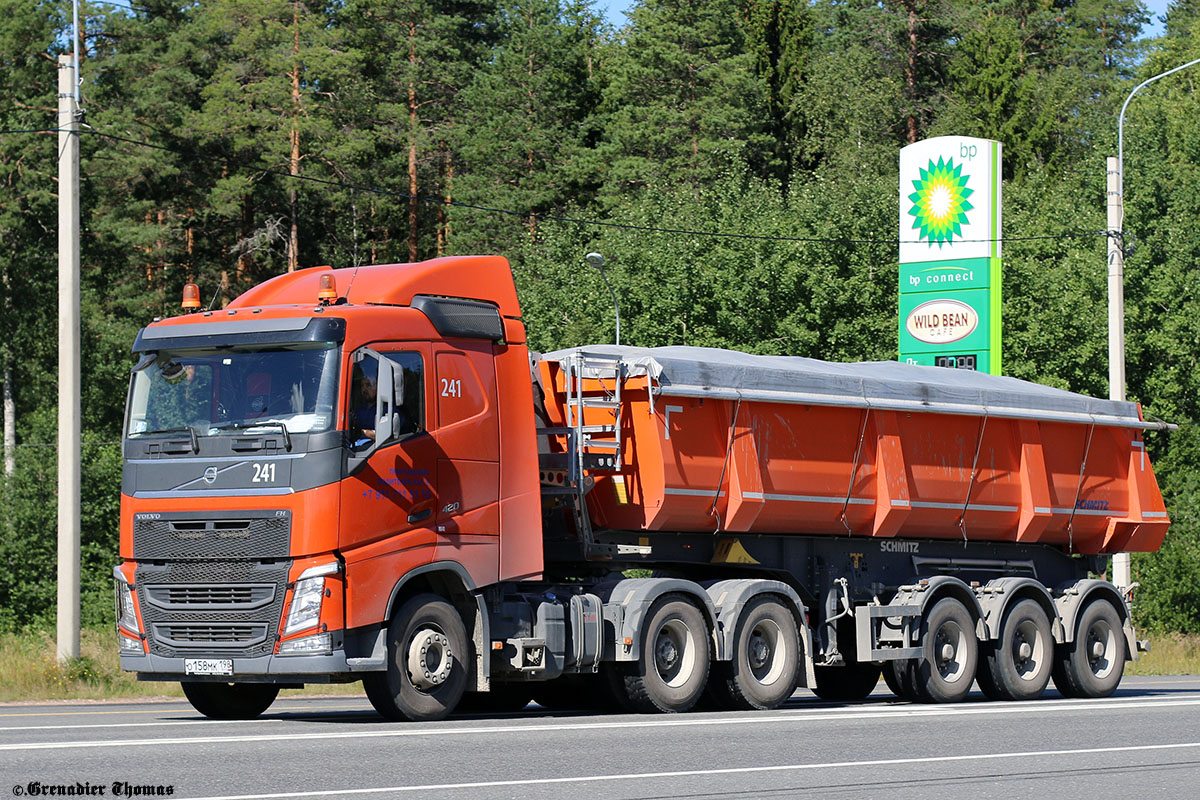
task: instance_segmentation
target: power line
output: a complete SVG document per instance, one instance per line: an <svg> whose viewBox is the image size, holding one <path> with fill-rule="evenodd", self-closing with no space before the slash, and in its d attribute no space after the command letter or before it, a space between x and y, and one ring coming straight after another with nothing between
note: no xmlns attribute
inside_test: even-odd
<svg viewBox="0 0 1200 800"><path fill-rule="evenodd" d="M731 239L807 243L852 244L932 244L921 240L902 240L898 238L863 238L767 235L657 227L533 212L519 211L437 198L415 196L402 192L304 175L295 175L276 169L245 164L235 159L206 155L90 129L84 129L79 132L110 140L208 162L301 182L425 203L487 212L528 219L536 219L643 232L676 234ZM1101 230L1042 235L972 239L958 239L956 243L1014 242L1109 237L1112 232ZM19 133L52 133L58 129L0 130L0 134Z"/></svg>

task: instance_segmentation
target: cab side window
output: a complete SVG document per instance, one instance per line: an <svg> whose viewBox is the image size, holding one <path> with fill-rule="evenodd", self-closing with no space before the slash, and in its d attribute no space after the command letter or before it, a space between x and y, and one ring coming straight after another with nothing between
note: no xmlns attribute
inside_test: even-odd
<svg viewBox="0 0 1200 800"><path fill-rule="evenodd" d="M378 426L378 377L380 373L379 356L385 357L394 368L395 377L396 409L399 424L393 428L392 439L399 439L426 430L423 361L420 353L404 350L375 352L365 348L354 355L351 373L348 423L351 444L357 449L368 447L375 441L375 432Z"/></svg>
<svg viewBox="0 0 1200 800"><path fill-rule="evenodd" d="M419 353L410 351L389 351L381 353L397 366L397 377L398 388L402 388L402 398L396 405L402 419L396 433L401 437L426 430L423 359Z"/></svg>

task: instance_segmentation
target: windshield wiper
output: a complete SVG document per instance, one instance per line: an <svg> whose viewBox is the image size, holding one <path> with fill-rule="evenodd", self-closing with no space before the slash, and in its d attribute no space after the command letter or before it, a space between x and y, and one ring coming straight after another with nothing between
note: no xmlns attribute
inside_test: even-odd
<svg viewBox="0 0 1200 800"><path fill-rule="evenodd" d="M285 447L289 452L292 448L292 443L290 435L285 423L275 420L273 421L267 421L248 423L223 423L211 426L211 429L222 430L243 430L255 428L276 427L281 431L283 436Z"/></svg>
<svg viewBox="0 0 1200 800"><path fill-rule="evenodd" d="M132 435L141 436L159 434L188 433L190 439L191 447L194 453L199 453L199 448L198 439L195 429L190 426L180 426L176 427L145 431L139 431Z"/></svg>

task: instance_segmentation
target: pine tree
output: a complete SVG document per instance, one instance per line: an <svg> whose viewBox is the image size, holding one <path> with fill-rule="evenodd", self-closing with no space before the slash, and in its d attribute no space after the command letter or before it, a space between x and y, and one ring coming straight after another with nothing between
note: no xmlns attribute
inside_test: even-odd
<svg viewBox="0 0 1200 800"><path fill-rule="evenodd" d="M754 75L755 56L749 51L734 0L642 0L631 10L630 23L608 62L608 81L604 94L606 144L600 149L607 165L604 177L606 193L622 192L661 182L667 184L685 182L697 189L747 152L770 151L766 86Z"/></svg>
<svg viewBox="0 0 1200 800"><path fill-rule="evenodd" d="M474 213L461 224L453 246L456 251L476 249L511 250L514 244L514 226L522 226L530 236L537 232L537 214L560 212L569 202L585 202L595 187L595 162L588 147L595 135L594 115L600 98L594 60L596 43L601 35L599 20L584 2L564 6L560 0L515 0L504 7L499 31L503 40L459 97L462 108L452 143L461 166L456 193L465 202L492 206L530 214L522 218Z"/></svg>
<svg viewBox="0 0 1200 800"><path fill-rule="evenodd" d="M370 133L361 139L359 173L368 184L408 195L401 219L394 219L395 205L389 201L373 200L370 221L371 261L397 256L412 260L437 252L436 241L444 241L446 218L433 204L422 208L421 199L453 200L448 143L459 109L455 99L489 56L495 33L495 7L492 0L349 0L338 14L349 44L362 58L362 68L348 91L352 113L344 114L342 123ZM392 246L393 231L402 229L406 248ZM402 182L392 176L405 176Z"/></svg>

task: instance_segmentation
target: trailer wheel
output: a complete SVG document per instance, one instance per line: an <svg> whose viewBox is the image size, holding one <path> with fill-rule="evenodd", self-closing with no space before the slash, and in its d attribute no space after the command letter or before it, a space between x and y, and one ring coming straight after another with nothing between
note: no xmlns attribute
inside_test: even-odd
<svg viewBox="0 0 1200 800"><path fill-rule="evenodd" d="M900 699L913 700L913 695L905 688L906 674L911 662L906 660L893 660L885 663L882 669L882 676L889 690Z"/></svg>
<svg viewBox="0 0 1200 800"><path fill-rule="evenodd" d="M1090 601L1080 614L1076 626L1074 641L1059 646L1052 673L1055 685L1065 697L1101 698L1109 696L1114 692L1122 677L1125 663L1125 648L1119 615L1111 603L1103 599Z"/></svg>
<svg viewBox="0 0 1200 800"><path fill-rule="evenodd" d="M186 698L196 711L209 718L229 720L238 719L253 719L262 714L275 701L280 687L272 684L241 683L180 682Z"/></svg>
<svg viewBox="0 0 1200 800"><path fill-rule="evenodd" d="M936 602L922 622L920 643L923 652L910 666L911 687L918 701L928 703L947 703L960 701L967 695L974 680L978 661L978 642L974 629L974 621L964 605L953 597L945 597Z"/></svg>
<svg viewBox="0 0 1200 800"><path fill-rule="evenodd" d="M985 695L993 700L1029 700L1039 698L1049 681L1053 662L1054 645L1048 616L1036 600L1026 599L1015 604L1006 611L998 640L984 647L976 680Z"/></svg>
<svg viewBox="0 0 1200 800"><path fill-rule="evenodd" d="M676 594L662 596L651 608L641 638L640 654L637 662L617 665L631 709L645 713L687 711L695 705L705 688L711 660L709 634L703 615L693 604Z"/></svg>
<svg viewBox="0 0 1200 800"><path fill-rule="evenodd" d="M714 663L710 691L719 706L732 710L773 709L785 702L795 692L800 664L800 643L796 623L791 611L778 601L767 597L759 597L749 603L740 614L735 631L731 661Z"/></svg>
<svg viewBox="0 0 1200 800"><path fill-rule="evenodd" d="M370 702L379 713L390 720L428 721L441 719L450 714L463 696L467 679L467 666L470 655L464 624L454 607L438 596L426 593L414 596L403 604L390 623L388 631L388 664L386 672L364 675L363 685Z"/></svg>

